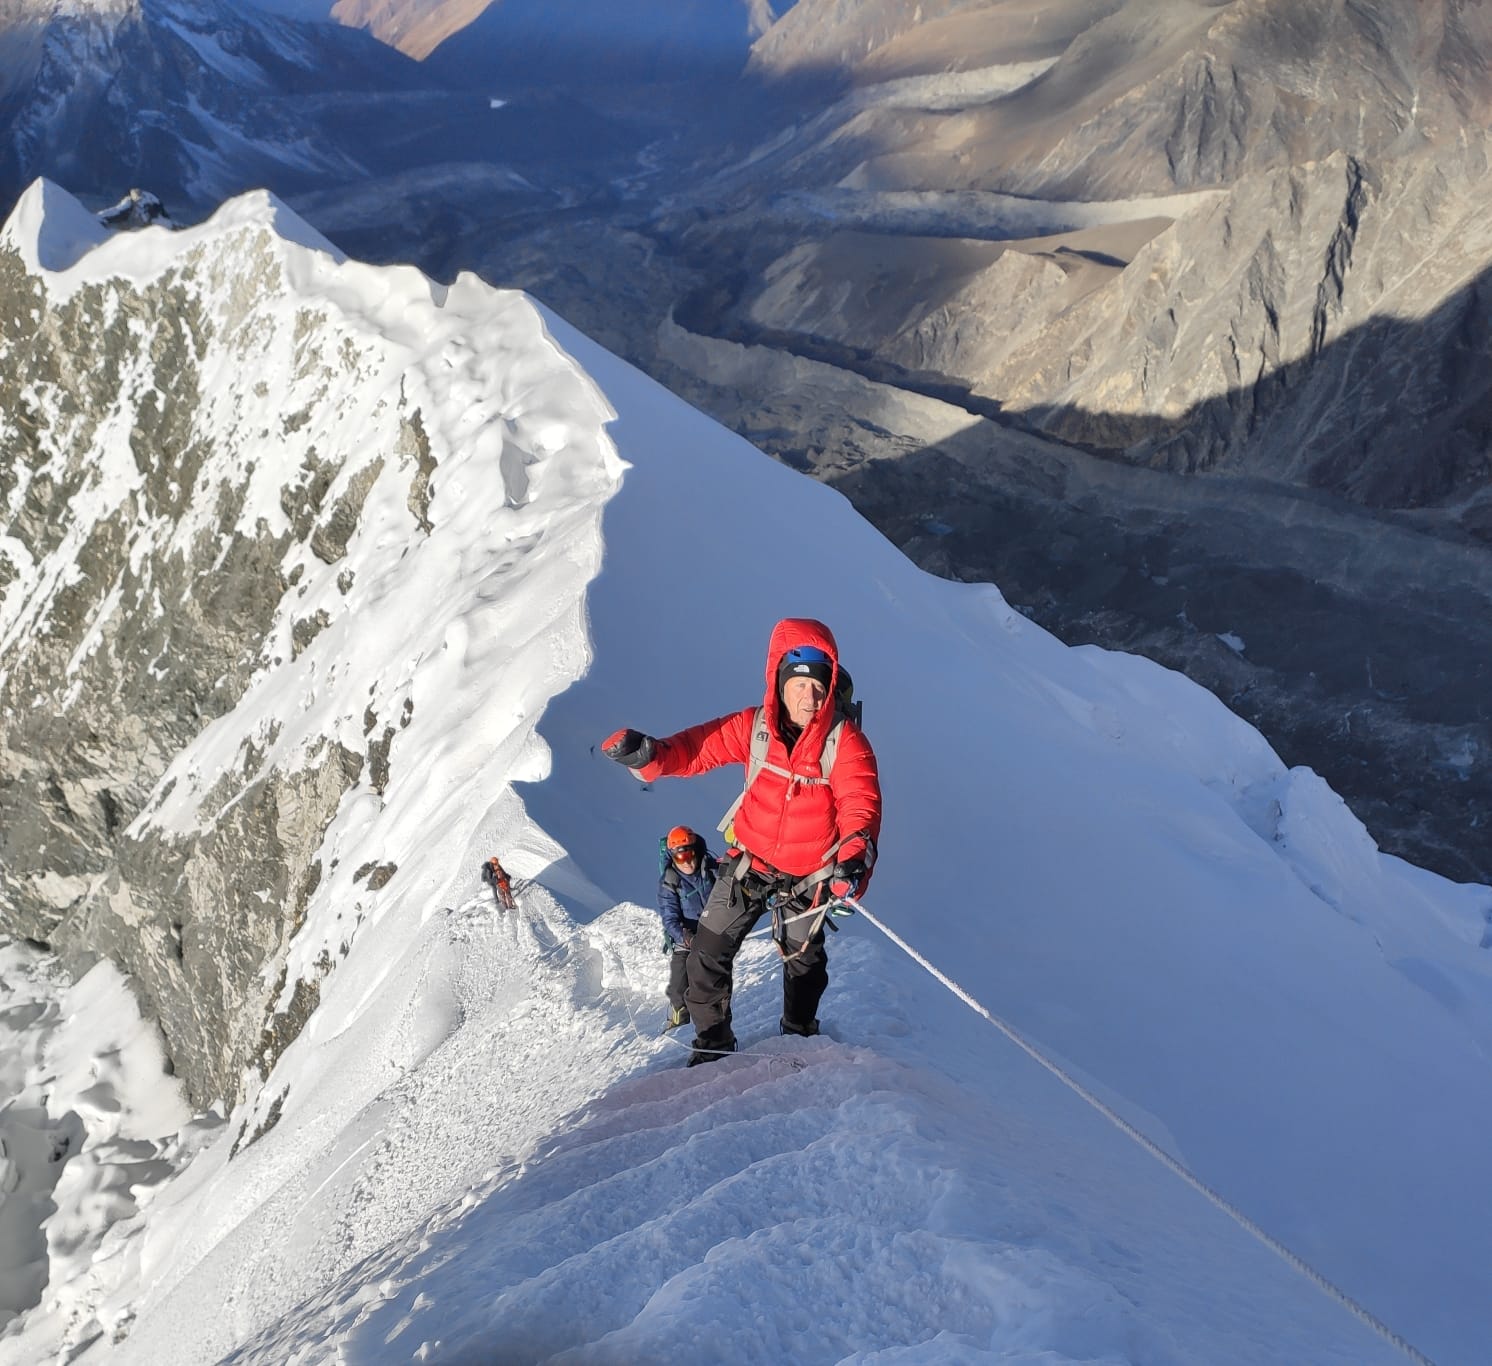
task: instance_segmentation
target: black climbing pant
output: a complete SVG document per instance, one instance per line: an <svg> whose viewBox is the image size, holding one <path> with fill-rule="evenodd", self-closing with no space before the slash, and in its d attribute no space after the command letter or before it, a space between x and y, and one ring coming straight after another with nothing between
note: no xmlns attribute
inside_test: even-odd
<svg viewBox="0 0 1492 1366"><path fill-rule="evenodd" d="M700 1043L707 1048L731 1036L731 1002L734 960L745 938L769 910L767 899L776 884L752 872L737 880L730 861L722 861L719 877L703 911L687 963L686 1003ZM802 953L797 953L812 928L813 917L807 917L785 927L787 958L783 965L783 1020L806 1029L816 1018L818 1004L828 984L827 959L823 928L818 929ZM786 911L789 916L804 908L797 906Z"/></svg>

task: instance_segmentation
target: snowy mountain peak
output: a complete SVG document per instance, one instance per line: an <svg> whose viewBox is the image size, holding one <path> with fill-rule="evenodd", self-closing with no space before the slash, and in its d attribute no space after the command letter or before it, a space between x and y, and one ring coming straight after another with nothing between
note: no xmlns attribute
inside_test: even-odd
<svg viewBox="0 0 1492 1366"><path fill-rule="evenodd" d="M115 7L70 7L0 21L10 58L0 75L7 116L0 153L0 191L16 194L41 175L108 204L133 182L147 184L174 208L208 209L233 192L264 183L283 190L365 175L364 155L379 158L382 131L401 119L400 95L428 84L416 64L362 34L327 24L308 24L215 0L132 0ZM362 117L346 121L348 99L360 106ZM331 111L310 96L333 99Z"/></svg>
<svg viewBox="0 0 1492 1366"><path fill-rule="evenodd" d="M38 178L23 192L0 232L0 243L18 254L28 273L41 278L66 271L91 249L108 240L109 234L94 214L89 213L77 199L50 181Z"/></svg>
<svg viewBox="0 0 1492 1366"><path fill-rule="evenodd" d="M52 875L10 864L8 887L40 938L60 937L81 920L112 941L177 1044L177 1068L201 1100L240 1094L240 1068L274 1060L259 1048L266 1010L288 1010L305 968L298 964L281 999L288 935L283 896L305 917L315 888L330 896L365 863L405 862L394 839L334 872L319 849L343 794L358 787L383 806L400 752L421 742L427 676L455 662L448 646L480 603L450 594L432 611L422 564L440 580L465 559L524 572L513 544L579 515L579 535L598 513L542 503L546 482L593 497L615 480L600 427L607 410L550 344L534 306L465 275L447 289L410 269L374 270L345 260L270 194L243 196L197 228L111 236L69 196L45 184L31 187L5 231L20 270L11 299L47 310L46 343L11 365L5 385L13 436L35 432L10 508L17 521L3 547L11 588L0 601L0 683L17 699L36 689L102 737L86 765L98 800L59 820L46 842ZM142 920L192 925L196 951L160 959L130 930ZM244 975L231 1011L197 1016L197 992L226 971ZM44 716L28 709L3 742L11 756L47 750ZM344 925L309 956L317 982L355 931ZM62 344L69 334L91 336L96 362L79 377ZM162 883L190 868L201 899L187 912ZM263 865L248 878L229 869L247 846L260 849ZM219 587L166 611L205 572ZM69 568L86 545L94 569L79 585ZM121 727L115 699L124 685L136 720ZM376 604L379 630L359 629L369 603ZM55 417L77 404L81 416L63 431ZM591 403L589 438L576 424ZM473 743L489 733L474 715ZM27 592L33 573L50 589Z"/></svg>

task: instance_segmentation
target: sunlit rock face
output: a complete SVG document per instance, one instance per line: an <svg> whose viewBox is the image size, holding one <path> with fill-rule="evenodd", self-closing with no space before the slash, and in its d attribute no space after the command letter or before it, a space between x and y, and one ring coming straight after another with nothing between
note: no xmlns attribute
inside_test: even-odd
<svg viewBox="0 0 1492 1366"><path fill-rule="evenodd" d="M1372 508L1450 508L1470 535L1486 537L1492 380L1478 359L1489 351L1486 296L1492 253L1486 187L1490 144L1480 135L1369 164L1339 153L1303 165L1252 175L1171 220L1127 218L1101 227L1007 242L842 234L797 246L771 264L745 306L755 325L868 349L903 370L948 377L1061 440L1175 472L1229 471L1332 492Z"/></svg>
<svg viewBox="0 0 1492 1366"><path fill-rule="evenodd" d="M413 716L407 680L322 659L317 637L347 635L368 556L394 560L431 534L431 481L439 461L408 355L315 284L332 251L288 242L276 229L278 209L265 195L237 201L192 235L158 227L112 236L71 198L40 181L22 200L0 243L0 933L48 942L81 965L103 955L122 965L165 1032L173 1062L198 1100L238 1095L244 1068L267 1068L315 1007L316 975L285 983L286 952L324 875L322 838L348 792L384 793L398 764L393 742ZM206 762L180 756L256 687L267 697ZM295 717L338 682L349 693L331 730L297 736ZM68 274L83 247L130 250L126 273ZM409 270L389 275L428 309L433 287ZM359 540L373 507L380 522L376 546Z"/></svg>
<svg viewBox="0 0 1492 1366"><path fill-rule="evenodd" d="M1054 198L1107 199L1225 185L1248 173L1341 150L1360 157L1397 153L1484 123L1492 93L1487 57L1492 25L1477 0L1438 0L1411 6L1380 0L1349 6L1314 0L1284 7L1261 0L1177 0L1159 5L1138 0L1067 0L1034 6L1029 0L943 0L910 6L894 0L803 0L754 45L750 70L769 83L819 76L863 90L910 78L1033 69L1020 88L960 102L909 98L860 107L819 149L823 158L865 188L983 188Z"/></svg>
<svg viewBox="0 0 1492 1366"><path fill-rule="evenodd" d="M1020 0L910 6L804 0L755 45L751 70L769 81L810 69L835 70L854 91L775 153L772 170L838 229L878 234L848 250L818 231L746 286L746 309L754 324L852 345L902 368L949 377L1062 440L1182 472L1227 468L1329 490L1374 507L1423 507L1474 499L1488 484L1488 385L1471 358L1487 352L1483 278L1492 265L1486 124L1492 104L1492 24L1483 5L1447 0L1424 5L1302 3L1080 0L1036 8ZM1014 243L951 254L956 237ZM1484 535L1487 509L1477 502L1462 524Z"/></svg>

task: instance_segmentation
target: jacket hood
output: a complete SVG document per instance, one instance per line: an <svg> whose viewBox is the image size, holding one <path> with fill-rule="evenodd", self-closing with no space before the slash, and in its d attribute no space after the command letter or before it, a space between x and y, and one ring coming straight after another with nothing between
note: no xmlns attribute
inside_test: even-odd
<svg viewBox="0 0 1492 1366"><path fill-rule="evenodd" d="M782 717L776 683L777 670L785 654L795 647L812 646L824 651L830 658L833 664L829 691L829 701L806 730L794 752L815 760L822 749L823 741L832 725L835 712L833 701L838 686L839 664L837 644L831 630L819 620L804 618L790 618L779 621L773 629L766 658L764 708L770 731L776 735Z"/></svg>

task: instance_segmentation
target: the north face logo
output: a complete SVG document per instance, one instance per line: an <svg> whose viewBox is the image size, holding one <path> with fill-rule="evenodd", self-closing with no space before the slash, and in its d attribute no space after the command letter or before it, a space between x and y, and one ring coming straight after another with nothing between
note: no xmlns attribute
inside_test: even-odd
<svg viewBox="0 0 1492 1366"><path fill-rule="evenodd" d="M811 670L811 665L804 663L798 663L791 667L791 672L795 674L808 674Z"/></svg>

